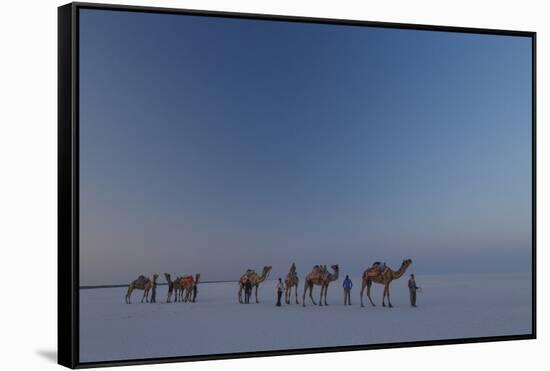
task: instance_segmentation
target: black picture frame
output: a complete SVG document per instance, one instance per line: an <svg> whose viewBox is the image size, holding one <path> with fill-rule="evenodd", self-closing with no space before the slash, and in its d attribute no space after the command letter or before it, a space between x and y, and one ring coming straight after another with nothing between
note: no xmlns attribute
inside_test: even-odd
<svg viewBox="0 0 550 371"><path fill-rule="evenodd" d="M58 8L58 363L66 367L75 368L146 364L285 355L393 348L518 340L536 339L536 151L536 32L395 23L289 16L211 11L87 3L71 3ZM530 38L532 42L532 158L532 333L523 335L511 336L496 336L363 345L247 352L159 358L135 359L81 363L79 359L79 181L79 9L94 9L149 13L163 13L185 15L293 22L420 30L518 36Z"/></svg>

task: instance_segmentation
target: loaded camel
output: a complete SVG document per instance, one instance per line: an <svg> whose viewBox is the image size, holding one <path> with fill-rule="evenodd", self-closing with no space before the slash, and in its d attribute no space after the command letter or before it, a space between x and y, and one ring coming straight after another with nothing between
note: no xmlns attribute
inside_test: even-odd
<svg viewBox="0 0 550 371"><path fill-rule="evenodd" d="M180 291L182 295L182 300L185 302L195 302L195 297L194 292L198 283L200 276L199 272L194 277L190 275L181 277L180 281L180 285L181 289ZM183 296L184 292L186 294Z"/></svg>
<svg viewBox="0 0 550 371"><path fill-rule="evenodd" d="M173 282L171 279L171 275L168 273L164 273L165 278L168 284L168 290L167 303L171 302L172 293L174 293L174 302L178 302L178 296L182 290L180 283L181 281L181 277L177 277Z"/></svg>
<svg viewBox="0 0 550 371"><path fill-rule="evenodd" d="M323 276L323 284L321 287L321 293L320 298L319 305L323 305L322 302L321 298L324 298L324 305L326 306L328 305L327 300L327 295L328 289L330 282L338 280L339 274L339 267L337 263L336 265L332 265L331 267L334 273L333 273L326 271L324 275Z"/></svg>
<svg viewBox="0 0 550 371"><path fill-rule="evenodd" d="M143 303L143 301L149 302L149 297L148 299L149 292L155 283L158 277L158 273L153 275L153 280L145 276L141 275L135 280L130 283L125 297L125 301L127 304L131 304L131 295L134 289L138 289L144 291L141 302Z"/></svg>
<svg viewBox="0 0 550 371"><path fill-rule="evenodd" d="M337 264L331 266L333 273L328 272L326 265L314 266L313 270L306 276L304 286L304 290L302 303L305 308L305 297L309 290L309 296L313 304L317 305L313 298L312 294L314 285L321 286L321 291L320 296L319 305L323 306L323 294L324 296L324 301L325 305L328 305L326 298L329 284L333 281L337 280L339 275L339 267Z"/></svg>
<svg viewBox="0 0 550 371"><path fill-rule="evenodd" d="M258 298L258 289L260 284L266 280L272 268L271 266L264 266L261 275L258 275L255 271L251 270L247 270L247 272L241 276L239 280L238 300L242 305L243 301L242 294L246 283L250 282L253 288L255 288L255 295L256 303L259 303Z"/></svg>
<svg viewBox="0 0 550 371"><path fill-rule="evenodd" d="M286 304L290 304L290 299L292 287L296 288L295 289L295 296L296 304L299 304L297 291L298 289L299 279L296 271L296 267L295 263L292 263L291 267L289 272L285 278L284 282L285 284L285 300Z"/></svg>
<svg viewBox="0 0 550 371"><path fill-rule="evenodd" d="M362 285L360 293L361 307L363 307L363 293L366 286L367 288L367 296L372 306L375 306L371 298L370 293L371 286L373 282L384 286L382 304L385 308L385 298L387 297L389 308L393 307L390 300L390 293L389 286L392 281L401 277L412 263L412 259L405 259L402 263L399 269L395 271L385 265L381 271L378 266L374 266L364 271L362 278Z"/></svg>

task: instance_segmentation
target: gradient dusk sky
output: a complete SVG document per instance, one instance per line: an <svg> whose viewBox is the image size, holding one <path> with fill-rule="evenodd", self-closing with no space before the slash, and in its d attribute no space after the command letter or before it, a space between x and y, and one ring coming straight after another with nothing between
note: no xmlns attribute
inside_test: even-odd
<svg viewBox="0 0 550 371"><path fill-rule="evenodd" d="M201 272L204 280L237 279L245 269L273 265L273 277L284 275L294 260L302 277L315 264L340 264L342 274L357 276L376 259L397 267L403 258L413 258L412 273L528 272L531 264L531 38L525 37L267 21L86 9L80 10L80 276L82 285L127 283L139 274Z"/></svg>

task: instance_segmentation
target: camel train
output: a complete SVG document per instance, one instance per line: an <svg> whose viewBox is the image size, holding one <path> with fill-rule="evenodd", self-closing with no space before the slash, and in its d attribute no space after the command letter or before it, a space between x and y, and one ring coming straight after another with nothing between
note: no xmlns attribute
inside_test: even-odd
<svg viewBox="0 0 550 371"><path fill-rule="evenodd" d="M364 271L361 278L360 305L364 307L363 297L365 288L367 288L367 297L371 305L375 306L371 296L371 287L374 282L383 286L382 301L382 306L386 307L386 299L389 307L393 307L390 298L390 284L395 280L401 278L412 263L412 259L405 259L397 270L393 270L384 263L376 262ZM339 264L334 264L328 270L327 265L315 265L311 271L305 276L302 300L302 306L306 307L306 295L310 298L313 305L317 305L312 293L315 286L320 286L319 306L328 305L327 298L328 289L331 282L339 280ZM166 302L170 304L173 294L174 302L195 302L200 274L176 277L173 281L169 273L164 273L165 279L168 285L168 294ZM254 289L255 302L259 304L258 293L259 287L268 277L272 269L272 266L264 266L259 275L254 269L249 269L238 279L238 303L244 303L243 294L247 286ZM149 293L156 285L158 274L154 274L152 279L141 275L129 285L125 299L126 303L130 305L132 291L136 289L144 291L141 301L149 302ZM299 305L298 294L299 279L296 264L292 263L289 271L284 280L285 303L290 305L293 287L295 295L295 303Z"/></svg>
<svg viewBox="0 0 550 371"><path fill-rule="evenodd" d="M195 302L196 299L197 287L201 275L197 273L194 277L189 275L187 276L177 277L173 282L169 273L164 273L168 286L168 292L167 303L171 302L172 293L174 296L174 302ZM149 293L151 289L157 285L158 274L154 274L152 279L145 276L141 275L135 280L130 283L126 294L125 301L127 304L131 304L131 295L134 289L144 290L141 302L145 301L149 303Z"/></svg>

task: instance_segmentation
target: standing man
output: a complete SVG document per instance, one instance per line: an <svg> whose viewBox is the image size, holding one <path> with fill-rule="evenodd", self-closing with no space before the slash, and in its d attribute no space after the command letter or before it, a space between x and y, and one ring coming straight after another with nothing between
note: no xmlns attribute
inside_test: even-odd
<svg viewBox="0 0 550 371"><path fill-rule="evenodd" d="M195 284L193 286L193 291L192 302L195 303L196 301L196 299L198 291L197 283L195 281Z"/></svg>
<svg viewBox="0 0 550 371"><path fill-rule="evenodd" d="M282 278L278 278L278 281L276 285L277 297L277 302L276 306L281 306L281 298L284 290L284 286L282 280Z"/></svg>
<svg viewBox="0 0 550 371"><path fill-rule="evenodd" d="M351 298L350 300L351 295L350 295L353 284L351 280L347 274L344 281L343 280L344 298L344 305L351 305Z"/></svg>
<svg viewBox="0 0 550 371"><path fill-rule="evenodd" d="M249 279L245 283L245 304L249 304L249 302L251 294L252 289L252 285Z"/></svg>
<svg viewBox="0 0 550 371"><path fill-rule="evenodd" d="M411 274L408 283L408 287L409 289L411 306L414 307L416 307L416 295L418 287L417 286L415 280L414 274Z"/></svg>
<svg viewBox="0 0 550 371"><path fill-rule="evenodd" d="M156 303L156 296L157 280L158 276L156 273L153 277L152 287L152 291L150 303Z"/></svg>

